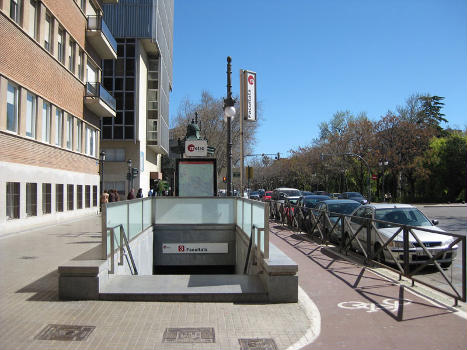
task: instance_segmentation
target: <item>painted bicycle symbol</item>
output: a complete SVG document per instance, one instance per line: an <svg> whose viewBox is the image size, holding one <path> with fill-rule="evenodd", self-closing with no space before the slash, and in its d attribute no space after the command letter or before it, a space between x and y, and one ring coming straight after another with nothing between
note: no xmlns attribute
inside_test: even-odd
<svg viewBox="0 0 467 350"><path fill-rule="evenodd" d="M358 301L347 301L339 303L338 307L351 310L363 309L370 313L380 311L378 310L384 309L391 312L394 312L398 310L400 304L407 305L411 304L411 300L407 299L403 299L401 303L399 300L391 299L384 299L380 304Z"/></svg>

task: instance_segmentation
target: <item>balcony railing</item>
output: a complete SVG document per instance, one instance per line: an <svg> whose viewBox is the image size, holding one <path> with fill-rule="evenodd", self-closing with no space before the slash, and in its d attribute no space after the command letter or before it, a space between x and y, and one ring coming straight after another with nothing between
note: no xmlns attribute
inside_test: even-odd
<svg viewBox="0 0 467 350"><path fill-rule="evenodd" d="M89 83L89 81L86 85L86 97L97 97L101 99L103 101L114 111L116 110L116 101L114 97L99 83Z"/></svg>
<svg viewBox="0 0 467 350"><path fill-rule="evenodd" d="M87 16L87 30L96 31L101 31L115 52L117 51L117 43L115 39L101 16Z"/></svg>

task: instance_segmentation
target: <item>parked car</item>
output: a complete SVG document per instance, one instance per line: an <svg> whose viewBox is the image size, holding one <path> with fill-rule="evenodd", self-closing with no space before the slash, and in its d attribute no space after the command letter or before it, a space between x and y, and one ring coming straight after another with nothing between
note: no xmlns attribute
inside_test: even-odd
<svg viewBox="0 0 467 350"><path fill-rule="evenodd" d="M301 196L305 196L314 194L313 192L307 191L299 191L301 192Z"/></svg>
<svg viewBox="0 0 467 350"><path fill-rule="evenodd" d="M260 200L260 193L257 191L252 191L251 193L250 191L249 198L249 199Z"/></svg>
<svg viewBox="0 0 467 350"><path fill-rule="evenodd" d="M361 204L367 204L368 202L369 201L365 198L364 198L362 194L358 192L343 192L341 196L341 199L349 199L354 200L360 203Z"/></svg>
<svg viewBox="0 0 467 350"><path fill-rule="evenodd" d="M262 199L264 201L269 201L271 200L273 191L266 191Z"/></svg>
<svg viewBox="0 0 467 350"><path fill-rule="evenodd" d="M317 208L316 207L320 202L332 199L328 196L320 195L309 195L307 196L303 196L298 199L297 204L301 211L304 216L308 215L309 209ZM318 212L314 212L315 216Z"/></svg>
<svg viewBox="0 0 467 350"><path fill-rule="evenodd" d="M283 203L285 199L286 198L290 198L294 199L294 198L298 199L301 195L300 191L298 189L292 188L287 188L283 187L285 188L277 188L273 190L272 200L279 201Z"/></svg>
<svg viewBox="0 0 467 350"><path fill-rule="evenodd" d="M341 193L333 193L330 195L331 199L342 199L340 198L341 194Z"/></svg>
<svg viewBox="0 0 467 350"><path fill-rule="evenodd" d="M382 245L398 231L399 227L391 224L391 223L414 226L425 228L443 233L447 232L436 226L437 220L430 221L422 212L412 205L404 204L370 204L364 205L356 209L352 214L354 216L350 221L353 231L358 230L361 225L365 223L367 218L381 220L386 222L376 222L372 230L370 238L371 244L375 250ZM451 236L414 229L413 231L431 254L435 255L443 249L447 248L455 239ZM419 264L424 262L429 259L426 253L412 234L409 234L409 264ZM399 263L403 263L404 252L403 245L403 235L402 230L388 246L389 247ZM445 252L437 262L444 268L449 267L457 254L457 245L454 245L449 251ZM385 250L376 258L382 262L394 262L388 251ZM365 248L367 239L367 234L366 230L361 230L357 237ZM355 239L352 242L352 247L358 250L359 246ZM344 239L349 240L349 233L346 232ZM381 237L376 234L375 227Z"/></svg>
<svg viewBox="0 0 467 350"><path fill-rule="evenodd" d="M330 221L324 220L321 223L321 229L331 233L329 239L334 242L338 243L341 239L341 226L342 222L340 221L337 227L331 232L332 229L339 218L339 214L350 215L357 208L361 206L361 204L353 200L345 199L332 199L330 200L325 200L317 204L316 209L324 211L328 214L329 220Z"/></svg>

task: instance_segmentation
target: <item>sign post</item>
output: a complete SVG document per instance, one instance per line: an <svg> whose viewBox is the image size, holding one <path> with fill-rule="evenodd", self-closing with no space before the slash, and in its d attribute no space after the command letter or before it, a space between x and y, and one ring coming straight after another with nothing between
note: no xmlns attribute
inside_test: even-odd
<svg viewBox="0 0 467 350"><path fill-rule="evenodd" d="M257 118L256 107L256 73L254 72L241 69L240 72L240 188L241 196L243 196L244 188L243 184L244 174L244 155L243 132L243 121L251 121L256 122Z"/></svg>

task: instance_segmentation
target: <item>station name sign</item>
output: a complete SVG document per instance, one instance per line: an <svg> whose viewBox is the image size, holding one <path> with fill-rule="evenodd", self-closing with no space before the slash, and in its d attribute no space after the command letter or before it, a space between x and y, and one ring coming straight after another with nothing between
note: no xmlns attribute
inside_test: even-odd
<svg viewBox="0 0 467 350"><path fill-rule="evenodd" d="M207 150L208 146L206 140L186 140L185 143L185 157L206 157L207 155Z"/></svg>
<svg viewBox="0 0 467 350"><path fill-rule="evenodd" d="M224 253L228 253L228 243L162 243L162 253L167 254L195 254Z"/></svg>
<svg viewBox="0 0 467 350"><path fill-rule="evenodd" d="M241 70L240 73L240 92L241 104L242 112L244 120L253 121L257 121L256 104L256 73L251 71Z"/></svg>

